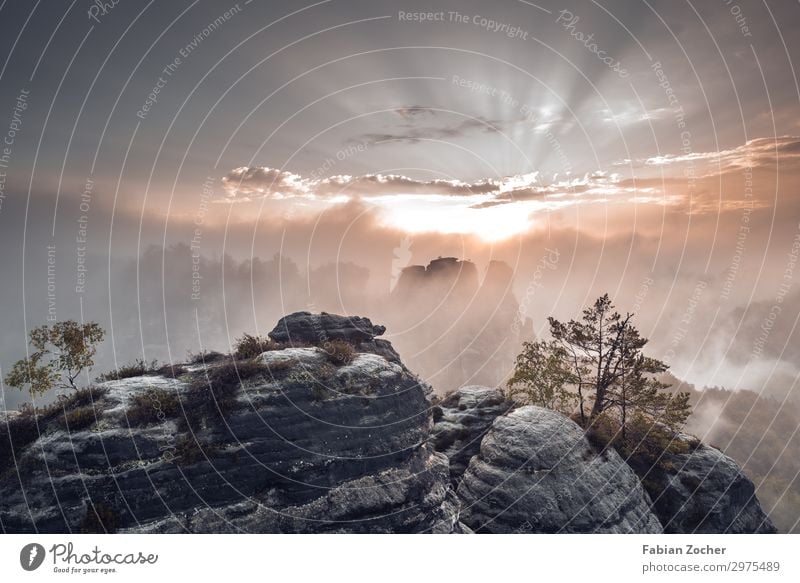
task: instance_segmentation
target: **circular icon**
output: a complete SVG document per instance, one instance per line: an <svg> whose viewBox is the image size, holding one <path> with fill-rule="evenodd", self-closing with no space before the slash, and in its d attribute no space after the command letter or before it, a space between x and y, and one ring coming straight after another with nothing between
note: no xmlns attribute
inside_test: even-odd
<svg viewBox="0 0 800 583"><path fill-rule="evenodd" d="M43 546L37 543L30 543L23 547L20 553L20 563L23 569L27 571L33 571L40 567L45 558L45 550Z"/></svg>

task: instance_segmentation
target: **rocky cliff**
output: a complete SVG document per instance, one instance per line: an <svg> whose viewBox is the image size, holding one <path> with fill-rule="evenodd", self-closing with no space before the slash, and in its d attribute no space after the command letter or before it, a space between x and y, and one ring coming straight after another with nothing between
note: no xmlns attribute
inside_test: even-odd
<svg viewBox="0 0 800 583"><path fill-rule="evenodd" d="M445 454L449 459L451 479L456 487L459 483L472 457L479 452L482 440L496 418L511 410L511 403L497 390L480 386L466 386L451 394L434 407L433 414L435 423L432 438L432 442L436 450Z"/></svg>
<svg viewBox="0 0 800 583"><path fill-rule="evenodd" d="M754 483L746 477L736 462L721 452L686 435L679 435L678 439L686 443L689 451L685 453L665 453L659 463L645 467L635 464L631 465L640 477L653 502L653 508L668 533L774 533L776 529L764 512L756 496Z"/></svg>
<svg viewBox="0 0 800 583"><path fill-rule="evenodd" d="M63 411L28 417L38 424L42 435L14 451L13 462L0 477L0 523L5 532L76 532L82 530L154 532L459 532L458 505L450 486L447 458L428 444L432 422L428 396L431 389L403 367L388 342L369 352L380 329L363 320L302 313L283 319L271 336L308 342L309 329L339 342L326 350L317 346L286 346L249 361L222 360L191 367L175 379L148 375L101 383L86 404L64 401ZM76 411L87 411L91 420L69 423ZM15 419L12 430L21 428Z"/></svg>
<svg viewBox="0 0 800 583"><path fill-rule="evenodd" d="M527 406L497 418L482 441L479 454L471 459L457 491L462 504L462 520L479 532L496 533L534 532L542 533L661 533L662 526L651 510L650 500L635 474L613 449L599 453L593 449L579 426L558 413L537 407Z"/></svg>
<svg viewBox="0 0 800 583"><path fill-rule="evenodd" d="M237 360L225 355L140 376L108 381L61 399L54 406L0 417L0 526L4 532L435 532L769 532L773 529L753 494L753 486L731 460L712 448L700 446L649 471L633 468L614 451L597 451L577 425L557 413L534 407L513 408L496 389L468 386L433 406L431 388L406 368L390 343L378 337L385 331L367 319L300 312L282 318L270 335L272 343L256 358Z"/></svg>
<svg viewBox="0 0 800 583"><path fill-rule="evenodd" d="M612 449L599 450L585 438L582 428L561 414L530 405L505 413L508 408L499 392L485 387L466 387L451 395L439 405L433 433L436 449L447 454L461 507L460 519L476 532L505 533L513 532L772 533L776 530L756 499L754 486L733 460L715 449L683 435L677 438L689 444L686 453L666 453L658 460L643 467L641 461L625 460Z"/></svg>

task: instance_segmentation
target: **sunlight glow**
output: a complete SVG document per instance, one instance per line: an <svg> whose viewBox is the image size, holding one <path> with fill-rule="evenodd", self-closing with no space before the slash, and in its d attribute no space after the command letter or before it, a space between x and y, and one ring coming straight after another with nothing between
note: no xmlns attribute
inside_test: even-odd
<svg viewBox="0 0 800 583"><path fill-rule="evenodd" d="M526 231L531 227L530 214L543 205L534 201L515 202L486 208L471 208L476 204L487 201L487 197L480 196L470 197L454 197L431 195L422 197L418 196L399 195L390 197L381 197L373 202L382 209L384 219L387 225L412 233L432 232L433 233L475 235L488 242L494 242L510 238Z"/></svg>

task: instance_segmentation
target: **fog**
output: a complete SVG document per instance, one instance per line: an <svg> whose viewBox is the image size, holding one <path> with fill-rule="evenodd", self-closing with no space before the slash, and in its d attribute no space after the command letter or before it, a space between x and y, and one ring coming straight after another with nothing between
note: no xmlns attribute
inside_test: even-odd
<svg viewBox="0 0 800 583"><path fill-rule="evenodd" d="M4 371L26 352L26 330L54 318L98 321L109 333L97 352L96 365L83 381L136 358L178 363L200 348L226 351L243 332L267 334L282 315L299 310L365 315L388 327L385 337L394 343L407 365L442 393L465 383L502 384L522 340L546 335L546 317L571 318L602 292L609 292L621 311L637 312L636 325L651 341L646 351L670 363L673 374L698 386L719 386L782 398L793 391L798 369L796 325L800 308L800 293L792 286L799 239L793 206L747 210L747 244L737 246L743 214L739 209L713 214L689 214L668 209L649 215L627 207L602 207L603 230L583 228L571 211L553 214L523 235L492 243L467 235L411 234L386 226L377 210L355 199L316 213L231 218L224 205L211 205L205 217L155 215L131 207L112 209L99 196L82 228L79 196L62 195L53 237L52 196L33 194L24 221L9 220L24 213L24 198L8 198L3 213L2 241L7 272L0 282L4 334L0 340L0 363ZM443 270L418 268L441 256L467 260ZM16 408L27 395L3 386L4 408ZM86 243L76 241L84 229Z"/></svg>

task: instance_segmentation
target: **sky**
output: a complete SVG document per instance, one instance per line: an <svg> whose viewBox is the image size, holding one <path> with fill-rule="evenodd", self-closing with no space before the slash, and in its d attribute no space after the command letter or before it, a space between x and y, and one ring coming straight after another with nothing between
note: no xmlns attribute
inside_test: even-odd
<svg viewBox="0 0 800 583"><path fill-rule="evenodd" d="M167 299L142 308L140 277L118 290L113 268L131 262L138 274L149 246L190 245L191 255L240 261L287 256L304 272L335 262L351 262L371 269L366 294L387 293L402 266L448 254L472 260L483 270L491 259L505 260L516 272L515 290L540 335L547 314L570 317L603 291L609 291L623 310L636 311L655 352L690 382L791 394L798 375L796 325L800 309L795 270L800 219L800 91L796 70L800 5L790 1L530 2L521 0L404 2L335 0L285 3L191 1L98 3L3 0L0 7L0 232L4 252L2 368L24 351L26 330L51 316L95 318L107 322L135 306L166 318ZM268 332L273 323L257 319L259 292L251 288L249 297L221 309L253 312L247 327ZM559 265L542 276L540 258L557 250ZM192 303L194 278L173 301ZM332 307L347 311L348 305L330 289ZM176 273L163 254L160 277ZM141 324L138 343L144 356L150 354ZM132 360L112 345L113 359Z"/></svg>

